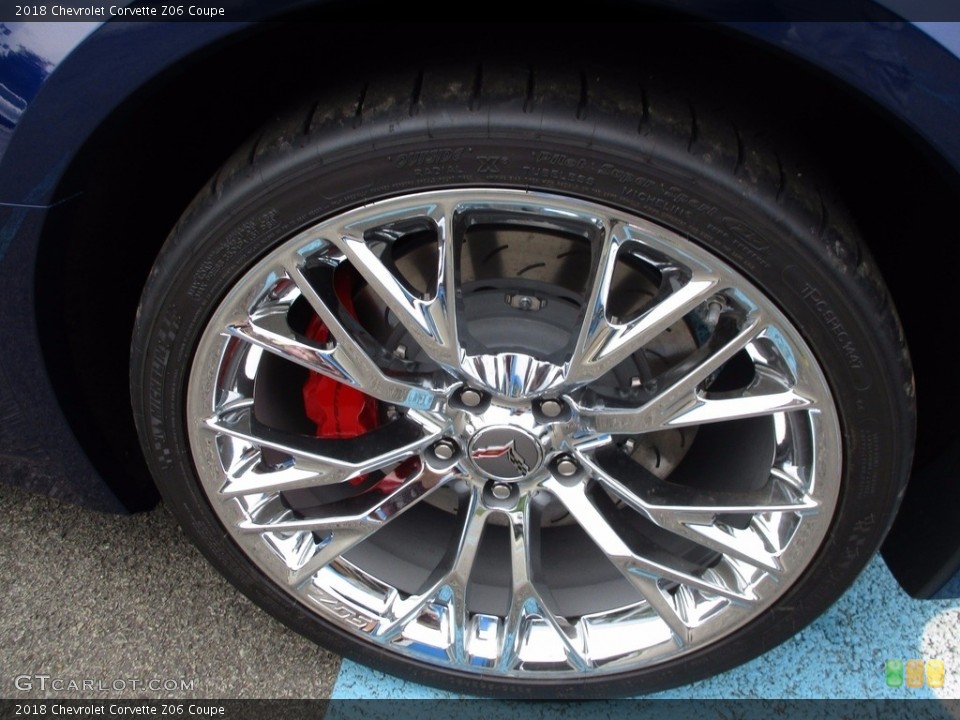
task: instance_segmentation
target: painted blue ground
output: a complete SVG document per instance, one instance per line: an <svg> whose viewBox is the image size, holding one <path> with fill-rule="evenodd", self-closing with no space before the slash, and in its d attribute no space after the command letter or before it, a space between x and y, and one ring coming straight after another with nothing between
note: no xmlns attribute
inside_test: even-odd
<svg viewBox="0 0 960 720"><path fill-rule="evenodd" d="M903 592L879 557L872 562L851 589L824 615L792 639L759 658L723 674L680 688L651 695L646 699L801 699L960 698L960 600L916 601ZM464 699L468 698L395 678L344 660L331 697L335 699ZM886 659L928 659L936 657L945 660L948 684L938 692L928 688L886 687L884 669ZM602 709L594 702L589 713L578 712L570 717L603 717ZM697 720L696 704L690 704L690 717Z"/></svg>

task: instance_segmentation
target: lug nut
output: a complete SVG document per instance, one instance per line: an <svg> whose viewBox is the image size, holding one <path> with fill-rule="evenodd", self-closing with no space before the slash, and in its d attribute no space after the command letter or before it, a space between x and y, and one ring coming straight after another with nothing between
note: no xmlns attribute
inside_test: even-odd
<svg viewBox="0 0 960 720"><path fill-rule="evenodd" d="M562 476L569 477L575 474L579 470L577 463L569 457L563 457L556 462L556 471Z"/></svg>
<svg viewBox="0 0 960 720"><path fill-rule="evenodd" d="M494 483L490 489L492 495L499 500L505 500L510 496L511 492L509 485L502 483Z"/></svg>
<svg viewBox="0 0 960 720"><path fill-rule="evenodd" d="M433 446L433 453L439 460L448 460L452 458L456 450L454 443L448 440L441 440Z"/></svg>
<svg viewBox="0 0 960 720"><path fill-rule="evenodd" d="M466 406L471 407L475 407L479 405L482 399L482 395L478 391L471 389L465 389L460 395L460 401Z"/></svg>
<svg viewBox="0 0 960 720"><path fill-rule="evenodd" d="M540 405L540 410L543 415L550 418L558 417L563 411L564 407L560 401L553 399L549 399L543 401Z"/></svg>

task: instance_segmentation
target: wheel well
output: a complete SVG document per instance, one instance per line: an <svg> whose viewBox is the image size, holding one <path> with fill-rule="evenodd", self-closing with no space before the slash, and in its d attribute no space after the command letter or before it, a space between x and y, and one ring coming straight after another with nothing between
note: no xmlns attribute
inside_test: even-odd
<svg viewBox="0 0 960 720"><path fill-rule="evenodd" d="M473 67L488 59L533 64L584 62L596 66L599 57L593 49L563 47L542 27L497 28L495 41L488 26L470 25L438 31L428 38L398 37L395 25L365 25L360 39L355 25L340 30L306 23L273 23L247 32L166 72L117 109L83 148L65 174L62 186L84 188L83 196L52 211L41 240L37 268L37 315L47 368L69 423L99 472L130 510L151 506L157 497L141 456L128 399L128 356L131 330L140 293L159 248L189 202L231 154L260 127L306 97L320 98L338 87L346 74L359 81L382 65L459 63ZM830 176L855 216L883 272L906 328L917 376L921 432L916 462L923 464L936 455L956 430L956 422L944 422L938 385L948 380L948 366L934 339L920 331L930 307L946 307L949 286L927 282L903 250L915 250L920 238L935 240L960 199L959 179L919 139L865 100L811 68L721 28L690 23L634 26L629 47L604 49L602 63L640 78L659 71L696 79L696 84L721 89L727 103L745 103L799 141L800 150ZM951 262L957 251L954 244L941 243L935 262ZM716 57L723 60L704 68L686 49L697 46L697 58ZM620 31L590 30L597 37L619 37ZM57 283L63 294L43 293L42 288Z"/></svg>

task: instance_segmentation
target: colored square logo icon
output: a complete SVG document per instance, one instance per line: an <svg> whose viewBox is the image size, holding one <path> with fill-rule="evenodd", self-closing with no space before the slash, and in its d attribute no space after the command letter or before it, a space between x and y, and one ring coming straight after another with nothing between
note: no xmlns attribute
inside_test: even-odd
<svg viewBox="0 0 960 720"><path fill-rule="evenodd" d="M926 662L926 681L928 686L932 688L940 688L944 686L945 680L945 665L943 660L937 659L933 659Z"/></svg>
<svg viewBox="0 0 960 720"><path fill-rule="evenodd" d="M924 664L922 660L916 659L906 661L906 686L912 688L919 688L924 686Z"/></svg>
<svg viewBox="0 0 960 720"><path fill-rule="evenodd" d="M904 669L903 662L898 659L890 659L886 661L885 667L886 683L888 687L898 687L902 686L904 679Z"/></svg>

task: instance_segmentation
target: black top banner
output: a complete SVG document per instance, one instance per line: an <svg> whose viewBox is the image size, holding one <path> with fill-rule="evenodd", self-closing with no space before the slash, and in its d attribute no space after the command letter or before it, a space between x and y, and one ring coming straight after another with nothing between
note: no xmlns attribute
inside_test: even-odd
<svg viewBox="0 0 960 720"><path fill-rule="evenodd" d="M407 3L386 3L361 0L170 0L166 2L117 0L46 0L26 1L0 0L0 22L255 22L294 15L301 20L329 20L368 19L373 11L379 19L411 21L417 8ZM929 22L960 21L960 3L950 0L601 0L600 4L592 3L590 15L598 18L597 8L602 8L605 19L630 20L705 20L725 22L766 21L800 22L805 21L871 22L922 21ZM559 19L569 19L569 11L560 12L545 3L520 3L501 0L484 0L483 16L492 20L500 18L512 21L544 21L546 15Z"/></svg>

